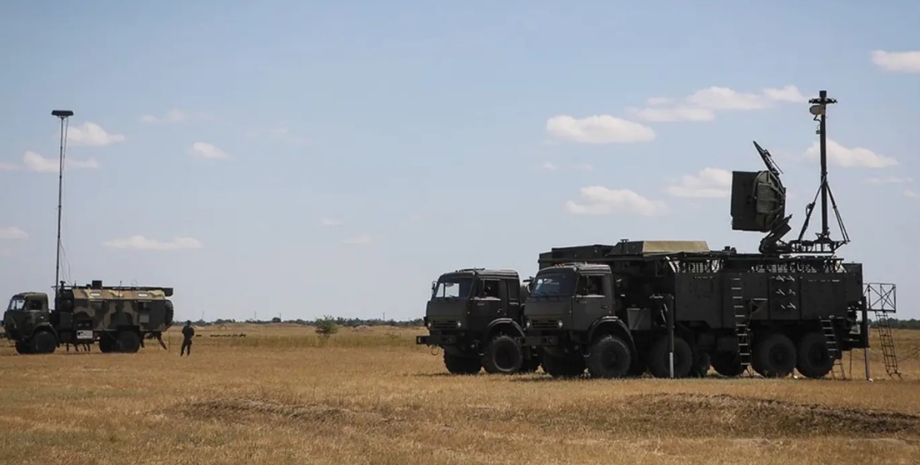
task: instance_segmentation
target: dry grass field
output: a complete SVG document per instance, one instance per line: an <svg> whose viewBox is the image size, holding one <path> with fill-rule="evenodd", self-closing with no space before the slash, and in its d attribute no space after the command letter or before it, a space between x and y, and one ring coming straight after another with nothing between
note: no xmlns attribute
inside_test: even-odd
<svg viewBox="0 0 920 465"><path fill-rule="evenodd" d="M4 344L0 349L0 463L9 464L335 464L475 464L498 463L583 464L815 464L920 463L920 332L900 331L895 334L905 380L888 380L877 348L871 357L875 382L864 381L862 352L853 353L854 380L754 379L634 380L554 380L541 373L509 377L484 375L461 377L446 375L440 355L414 345L413 336L426 330L386 328L343 329L324 342L309 328L274 325L257 327L240 325L199 329L191 358L179 358L179 328L172 328L168 352L149 342L138 354L65 353L21 357ZM214 337L210 335L242 333L247 337Z"/></svg>

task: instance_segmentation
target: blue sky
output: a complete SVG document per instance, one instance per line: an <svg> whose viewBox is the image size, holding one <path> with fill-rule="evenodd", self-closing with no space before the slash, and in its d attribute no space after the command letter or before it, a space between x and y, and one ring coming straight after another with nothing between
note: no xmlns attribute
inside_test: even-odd
<svg viewBox="0 0 920 465"><path fill-rule="evenodd" d="M65 173L63 236L67 280L174 286L179 318L310 318L322 315L407 318L421 317L431 281L441 272L469 266L508 267L532 276L539 253L551 247L632 239L701 239L717 250L727 244L754 251L761 235L731 231L725 171L762 169L752 139L771 150L784 171L796 233L817 187L818 165L805 154L818 138L805 101L824 88L840 102L829 109L830 181L853 242L839 252L849 260L864 262L867 281L898 282L900 317L920 317L915 277L920 270L916 130L920 125L920 50L920 34L914 24L920 12L918 2L774 2L758 5L724 1L562 2L537 1L401 2L93 2L5 2L0 9L0 294L51 289L54 280L58 122L51 109L72 109Z"/></svg>

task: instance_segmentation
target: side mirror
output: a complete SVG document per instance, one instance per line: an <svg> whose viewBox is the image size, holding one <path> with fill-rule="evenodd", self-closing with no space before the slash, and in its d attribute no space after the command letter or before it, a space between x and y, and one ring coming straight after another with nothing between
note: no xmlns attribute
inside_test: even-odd
<svg viewBox="0 0 920 465"><path fill-rule="evenodd" d="M434 293L436 291L437 285L437 281L433 281L431 282L431 286L430 288L432 293Z"/></svg>

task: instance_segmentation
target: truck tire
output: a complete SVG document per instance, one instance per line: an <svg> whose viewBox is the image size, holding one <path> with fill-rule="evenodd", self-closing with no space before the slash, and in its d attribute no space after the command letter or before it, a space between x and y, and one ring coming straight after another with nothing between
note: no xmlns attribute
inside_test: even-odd
<svg viewBox="0 0 920 465"><path fill-rule="evenodd" d="M57 339L54 334L49 331L41 331L35 334L34 334L30 342L30 352L36 354L49 354L54 352L57 346Z"/></svg>
<svg viewBox="0 0 920 465"><path fill-rule="evenodd" d="M736 352L730 352L722 351L714 354L711 358L711 363L712 367L719 375L727 377L736 377L742 374L745 370L741 363L740 355Z"/></svg>
<svg viewBox="0 0 920 465"><path fill-rule="evenodd" d="M614 378L619 378L627 376L629 371L631 360L631 354L627 344L620 338L608 334L600 337L593 343L589 355L586 359L587 370L593 378L601 378L605 379Z"/></svg>
<svg viewBox="0 0 920 465"><path fill-rule="evenodd" d="M517 373L521 370L523 363L523 352L521 347L509 336L501 334L494 337L488 344L484 352L482 365L487 373L494 374L512 374Z"/></svg>
<svg viewBox="0 0 920 465"><path fill-rule="evenodd" d="M124 353L135 353L139 351L141 341L139 336L136 332L129 330L119 332L117 336L116 351Z"/></svg>
<svg viewBox="0 0 920 465"><path fill-rule="evenodd" d="M580 356L570 357L559 357L544 353L541 365L545 373L555 378L579 377L584 372L585 368L584 358Z"/></svg>
<svg viewBox="0 0 920 465"><path fill-rule="evenodd" d="M797 359L795 346L791 340L785 335L781 333L771 333L760 339L755 342L752 355L752 366L758 374L766 378L783 378L790 375L795 368Z"/></svg>
<svg viewBox="0 0 920 465"><path fill-rule="evenodd" d="M648 364L649 370L653 376L660 378L670 378L670 363L668 337L662 336L654 343L649 352ZM690 372L693 359L693 354L690 346L682 337L674 336L674 378L684 378L688 376Z"/></svg>
<svg viewBox="0 0 920 465"><path fill-rule="evenodd" d="M816 379L824 378L833 368L835 361L831 355L824 334L820 332L812 332L803 336L798 343L796 368L803 376Z"/></svg>
<svg viewBox="0 0 920 465"><path fill-rule="evenodd" d="M694 352L694 359L689 376L696 378L705 378L711 366L711 360L708 352L698 350Z"/></svg>
<svg viewBox="0 0 920 465"><path fill-rule="evenodd" d="M21 355L25 355L30 353L30 347L27 343L19 341L15 343L15 348L17 353Z"/></svg>
<svg viewBox="0 0 920 465"><path fill-rule="evenodd" d="M446 351L443 356L444 360L444 364L450 374L469 375L478 373L482 367L479 359L475 357L465 357L449 354Z"/></svg>

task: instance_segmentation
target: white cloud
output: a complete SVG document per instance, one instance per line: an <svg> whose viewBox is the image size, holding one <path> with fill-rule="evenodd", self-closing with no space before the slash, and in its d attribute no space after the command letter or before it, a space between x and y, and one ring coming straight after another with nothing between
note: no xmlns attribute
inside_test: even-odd
<svg viewBox="0 0 920 465"><path fill-rule="evenodd" d="M763 93L768 99L781 102L802 103L807 102L808 98L803 95L797 88L796 86L788 85L780 89L772 88L763 89Z"/></svg>
<svg viewBox="0 0 920 465"><path fill-rule="evenodd" d="M23 156L23 163L26 168L32 171L46 173L59 173L59 159L46 158L37 153L28 150ZM97 160L92 158L85 160L78 160L70 158L65 158L65 169L98 169L100 165Z"/></svg>
<svg viewBox="0 0 920 465"><path fill-rule="evenodd" d="M578 164L574 166L575 169L587 171L591 171L594 169L593 165L586 163L581 163L583 164Z"/></svg>
<svg viewBox="0 0 920 465"><path fill-rule="evenodd" d="M320 221L323 226L338 226L343 224L344 223L340 220L331 218L324 218Z"/></svg>
<svg viewBox="0 0 920 465"><path fill-rule="evenodd" d="M152 115L146 115L141 118L142 121L148 123L176 123L184 121L188 119L189 115L178 109L174 109L167 112L163 117L159 117Z"/></svg>
<svg viewBox="0 0 920 465"><path fill-rule="evenodd" d="M850 148L845 147L833 140L827 138L827 155L828 161L842 167L858 167L879 168L899 165L895 158L880 155L868 149L860 147ZM820 157L820 146L818 142L814 142L810 148L805 152L805 158L812 160L818 160Z"/></svg>
<svg viewBox="0 0 920 465"><path fill-rule="evenodd" d="M872 62L879 67L888 71L910 73L920 73L920 51L890 52L880 50L872 51L871 58Z"/></svg>
<svg viewBox="0 0 920 465"><path fill-rule="evenodd" d="M8 171L15 170L20 168L18 165L5 163L0 163L0 171Z"/></svg>
<svg viewBox="0 0 920 465"><path fill-rule="evenodd" d="M341 244L349 245L353 245L368 244L373 242L373 238L368 235L359 236L343 240Z"/></svg>
<svg viewBox="0 0 920 465"><path fill-rule="evenodd" d="M565 208L570 213L584 215L606 215L616 212L621 212L637 214L643 216L654 216L663 214L668 210L664 202L651 200L628 189L613 190L600 186L588 186L580 189L583 204L571 200L565 204Z"/></svg>
<svg viewBox="0 0 920 465"><path fill-rule="evenodd" d="M579 119L566 115L560 115L547 119L546 129L549 134L560 139L566 139L582 143L601 144L648 142L655 139L655 133L651 128L637 123L625 120L608 115L597 115Z"/></svg>
<svg viewBox="0 0 920 465"><path fill-rule="evenodd" d="M545 161L541 166L543 169L548 170L556 170L557 168L555 165L548 161Z"/></svg>
<svg viewBox="0 0 920 465"><path fill-rule="evenodd" d="M918 194L916 192L909 190L905 190L903 193L903 195L909 198L918 198Z"/></svg>
<svg viewBox="0 0 920 465"><path fill-rule="evenodd" d="M683 175L679 184L667 187L667 192L675 196L681 197L704 198L713 198L726 197L730 196L732 176L731 172L727 170L712 168L706 168L698 172L697 176Z"/></svg>
<svg viewBox="0 0 920 465"><path fill-rule="evenodd" d="M0 239L27 239L28 235L25 231L20 228L16 227L0 227Z"/></svg>
<svg viewBox="0 0 920 465"><path fill-rule="evenodd" d="M668 108L646 108L635 112L637 116L645 120L653 122L701 121L714 120L715 114L712 110L705 108L700 108L689 106L676 106Z"/></svg>
<svg viewBox="0 0 920 465"><path fill-rule="evenodd" d="M881 184L904 184L913 182L913 178L905 178L893 176L888 176L886 177L877 177L867 178L863 183L876 185Z"/></svg>
<svg viewBox="0 0 920 465"><path fill-rule="evenodd" d="M193 144L191 149L192 153L206 159L221 159L228 158L229 155L224 151L209 143L197 142Z"/></svg>
<svg viewBox="0 0 920 465"><path fill-rule="evenodd" d="M126 140L125 136L117 134L109 134L103 128L96 124L91 122L87 122L80 126L69 127L67 131L67 136L68 144L75 146L104 146L119 142Z"/></svg>
<svg viewBox="0 0 920 465"><path fill-rule="evenodd" d="M765 88L759 93L740 92L726 87L713 86L705 89L701 89L686 97L680 102L674 103L667 98L657 97L648 100L649 107L639 110L631 109L632 113L643 120L655 122L702 121L709 121L715 119L717 111L748 111L768 108L776 102L804 102L808 99L803 96L796 86L788 85L781 88Z"/></svg>
<svg viewBox="0 0 920 465"><path fill-rule="evenodd" d="M114 248L124 249L159 250L196 249L203 247L201 242L196 239L188 237L177 237L170 241L166 242L150 239L140 235L135 235L128 238L120 239L114 239L104 242L103 245Z"/></svg>

